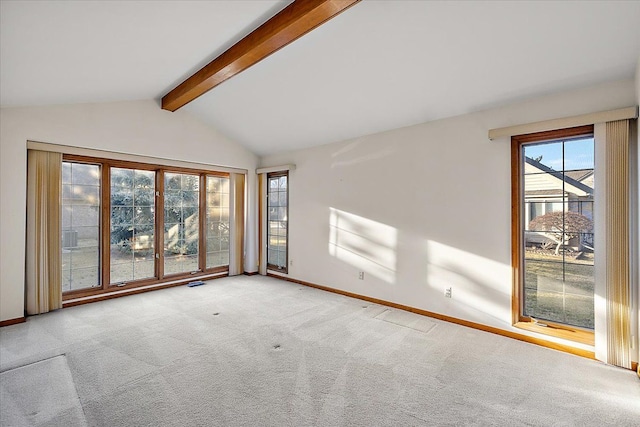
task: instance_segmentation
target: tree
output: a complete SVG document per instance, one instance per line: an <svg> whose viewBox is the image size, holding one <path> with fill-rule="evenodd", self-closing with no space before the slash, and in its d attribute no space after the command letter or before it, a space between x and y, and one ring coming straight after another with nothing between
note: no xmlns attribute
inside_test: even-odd
<svg viewBox="0 0 640 427"><path fill-rule="evenodd" d="M549 213L537 217L532 220L529 225L530 230L542 233L548 238L556 243L555 255L559 254L560 247L568 245L571 240L580 236L581 233L587 233L593 231L593 222L587 217L579 213L570 211L558 211Z"/></svg>
<svg viewBox="0 0 640 427"><path fill-rule="evenodd" d="M153 235L155 193L154 184L154 173L150 171L136 171L131 169L111 168L111 243L116 245L123 251L128 253L133 251L132 243L134 238L143 235ZM135 251L137 255L148 251Z"/></svg>

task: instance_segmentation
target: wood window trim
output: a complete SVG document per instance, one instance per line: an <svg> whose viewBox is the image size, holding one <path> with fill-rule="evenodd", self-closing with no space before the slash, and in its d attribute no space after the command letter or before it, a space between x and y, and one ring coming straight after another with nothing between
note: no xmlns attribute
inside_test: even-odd
<svg viewBox="0 0 640 427"><path fill-rule="evenodd" d="M287 187L286 191L287 197L287 205L286 207L287 211L286 234L286 251L285 264L284 268L281 268L268 262L268 242L267 244L266 269L272 271L285 274L288 274L289 256L289 222L288 218L289 212L289 173L288 170L286 171L271 172L266 174L266 180L265 184L266 188L267 196L269 192L269 178L287 177ZM269 203L267 197L266 209L266 224L265 224L267 232L266 238L269 239Z"/></svg>
<svg viewBox="0 0 640 427"><path fill-rule="evenodd" d="M523 237L522 233L523 219L523 207L521 203L524 187L522 177L523 166L521 160L521 149L526 144L564 139L577 138L581 136L594 135L594 125L586 125L571 128L540 132L529 134L512 136L511 141L511 214L512 282L512 323L514 327L542 334L589 345L595 345L595 335L594 331L557 323L545 320L542 325L531 318L522 314L523 300L522 284L524 283L523 256Z"/></svg>
<svg viewBox="0 0 640 427"><path fill-rule="evenodd" d="M202 183L206 183L206 176L212 176L230 178L230 173L226 172L170 166L123 160L116 160L103 157L95 157L72 154L63 154L63 161L100 165L101 207L99 219L100 223L100 253L99 272L100 284L96 287L71 290L63 292L63 301L73 300L86 297L103 295L119 291L145 287L177 281L188 281L217 274L228 273L229 265L207 268L206 263L206 251L200 251L199 258L199 264L202 268L197 273L183 272L164 276L164 264L156 258L154 277L130 281L122 285L110 283L110 220L110 176L112 167L120 168L144 170L155 172L155 190L161 195L156 200L156 221L155 227L157 250L164 247L164 209L157 208L162 203L164 188L164 173L184 173L198 175L200 180L200 198L201 214L205 212L206 205L202 203L202 199L206 197L206 184L203 188ZM200 233L201 244L206 245L206 234ZM203 231L202 220L200 217L200 226Z"/></svg>
<svg viewBox="0 0 640 427"><path fill-rule="evenodd" d="M129 282L123 286L113 285L108 285L106 289L101 287L97 288L80 289L66 292L63 295L63 302L88 297L106 295L116 292L130 290L147 287L154 285L162 285L168 283L179 282L180 284L187 283L196 279L205 278L209 281L209 276L219 274L228 273L229 270L228 265L211 269L203 273L193 275L189 273L183 274L172 275L159 280L155 278Z"/></svg>
<svg viewBox="0 0 640 427"><path fill-rule="evenodd" d="M63 301L63 308L69 307L116 298L148 292L161 289L165 289L171 287L182 286L192 281L191 277L187 279L167 281L163 283L153 284L145 286L139 286L128 288L119 288L115 290L109 290L108 292L92 293L84 295L76 295ZM209 281L225 277L228 277L228 271L224 271L219 273L212 273L199 277L203 280Z"/></svg>

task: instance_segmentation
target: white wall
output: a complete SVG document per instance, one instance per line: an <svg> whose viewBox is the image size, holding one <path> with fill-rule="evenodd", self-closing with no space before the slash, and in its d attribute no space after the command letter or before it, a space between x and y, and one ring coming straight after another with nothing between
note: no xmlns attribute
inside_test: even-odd
<svg viewBox="0 0 640 427"><path fill-rule="evenodd" d="M248 174L250 209L255 198L255 168L258 160L255 155L224 136L211 127L180 111L173 113L161 110L155 101L144 101L27 108L2 108L0 112L0 320L22 317L24 310L25 221L26 181L26 144L27 140L187 161L248 169ZM256 271L255 209L251 209L248 221L251 226L248 237L246 266L248 271Z"/></svg>
<svg viewBox="0 0 640 427"><path fill-rule="evenodd" d="M632 79L534 99L514 105L418 125L309 149L265 157L261 161L261 167L290 163L296 164L296 169L290 173L290 277L346 291L381 299L508 330L514 330L511 325L510 172L510 144L508 139L488 141L488 129L636 105L636 91ZM444 298L445 287L452 287L453 298ZM365 271L365 280L358 280L358 271Z"/></svg>
<svg viewBox="0 0 640 427"><path fill-rule="evenodd" d="M636 312L638 321L637 330L638 335L640 335L640 265L637 265L636 274L636 286L637 306L638 310ZM636 147L637 153L637 160L636 169L638 176L637 186L636 189L640 190L640 125L637 120L636 133L638 138ZM639 55L636 70L635 80L636 90L636 105L640 105L640 57ZM640 258L640 209L638 209L637 214L636 232L637 244L638 242L636 256ZM637 361L640 361L640 337L637 336L636 341L636 351ZM640 367L639 365L638 373L640 374ZM640 206L640 199L638 203Z"/></svg>

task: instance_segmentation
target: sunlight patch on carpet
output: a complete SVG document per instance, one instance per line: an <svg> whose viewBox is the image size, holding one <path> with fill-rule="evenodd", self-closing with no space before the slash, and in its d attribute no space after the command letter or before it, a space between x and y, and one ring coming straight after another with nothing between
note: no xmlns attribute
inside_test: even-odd
<svg viewBox="0 0 640 427"><path fill-rule="evenodd" d="M436 324L424 316L400 310L395 310L387 309L373 318L384 321L426 333L432 330Z"/></svg>
<svg viewBox="0 0 640 427"><path fill-rule="evenodd" d="M31 426L50 425L83 426L87 425L83 411L65 355L60 355L54 357L6 371L0 373L0 425L7 426Z"/></svg>

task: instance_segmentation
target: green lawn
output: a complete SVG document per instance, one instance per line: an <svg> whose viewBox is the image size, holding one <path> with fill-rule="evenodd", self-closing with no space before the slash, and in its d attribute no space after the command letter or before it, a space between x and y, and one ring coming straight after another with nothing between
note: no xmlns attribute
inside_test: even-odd
<svg viewBox="0 0 640 427"><path fill-rule="evenodd" d="M78 247L63 250L62 256L63 262L62 276L63 280L63 291L91 288L99 286L99 272L98 249L96 241L80 240ZM111 253L111 264L110 268L112 283L122 281L127 282L132 280L153 277L154 273L154 258L153 253L133 257L131 253L120 250L113 245ZM172 254L165 256L165 274L193 271L197 269L197 256ZM229 255L228 251L214 251L207 254L207 264L211 266L228 264Z"/></svg>
<svg viewBox="0 0 640 427"><path fill-rule="evenodd" d="M562 255L557 256L539 251L529 251L525 252L525 307L524 314L542 320L558 322L589 329L594 329L594 275L593 254L584 254L578 259L568 257L563 260Z"/></svg>

